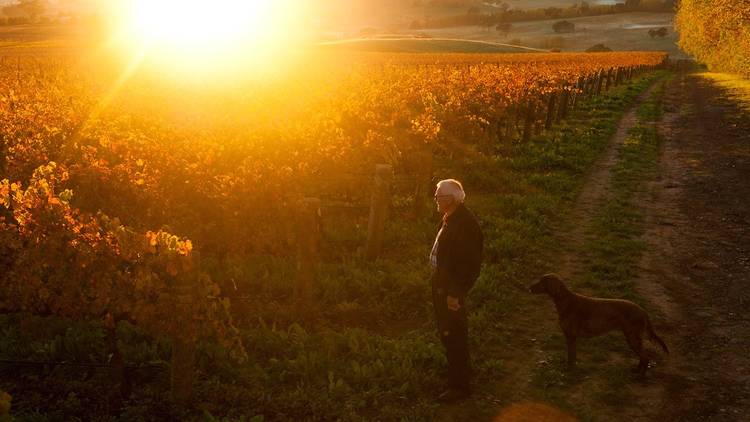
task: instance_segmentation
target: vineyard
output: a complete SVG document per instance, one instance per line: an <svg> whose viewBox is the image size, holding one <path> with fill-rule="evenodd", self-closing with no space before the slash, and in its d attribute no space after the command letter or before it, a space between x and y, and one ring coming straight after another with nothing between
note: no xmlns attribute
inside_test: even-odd
<svg viewBox="0 0 750 422"><path fill-rule="evenodd" d="M661 53L449 55L320 54L312 65L263 82L252 81L203 88L165 81L150 74L121 74L117 68L56 56L8 56L0 58L0 248L0 307L6 340L0 347L0 358L37 368L3 375L1 385L28 416L52 399L48 419L81 417L88 412L124 419L175 416L196 408L210 416L256 411L271 420L298 419L423 418L433 410L425 391L434 388L442 356L431 335L426 258L436 222L430 201L435 180L459 177L471 192L495 195L506 222L487 222L487 269L476 290L477 326L490 323L505 288L498 285L534 266L530 251L546 237L555 207L572 196L572 189L610 130L594 121L580 133L568 119L611 119L666 62ZM486 377L502 371L502 362L490 361L478 371ZM46 398L31 387L38 381L53 393ZM158 404L167 396L174 400L174 409ZM107 394L94 393L103 384Z"/></svg>

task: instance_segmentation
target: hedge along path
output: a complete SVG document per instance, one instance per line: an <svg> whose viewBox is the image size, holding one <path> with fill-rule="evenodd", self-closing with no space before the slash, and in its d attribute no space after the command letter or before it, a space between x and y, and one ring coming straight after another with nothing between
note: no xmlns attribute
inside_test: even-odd
<svg viewBox="0 0 750 422"><path fill-rule="evenodd" d="M474 415L477 420L485 420L491 413L493 421L498 416L502 420L535 420L543 416L552 420L576 420L570 413L544 403L544 398L532 402L534 397L543 396L543 391L533 384L535 369L546 356L547 349L558 347L564 351L564 341L554 346L541 345L542 341L551 334L560 333L552 305L545 300L543 306L541 301L534 301L531 308L524 302L524 308L512 312L502 324L512 333L509 343L496 346L502 354L503 373L488 387L476 386L477 392L469 402L444 407L439 410L436 421L466 420L467 415ZM617 124L615 133L609 139L603 152L591 167L570 213L563 217L564 221L558 221L557 225L566 224L568 228L558 230L551 246L554 271L567 275L583 271L583 261L580 256L586 240L586 223L596 216L600 205L608 199L610 172L617 162L618 147L626 140L627 132L637 124L636 111L641 104L652 95L661 80L657 76L646 89L633 100ZM479 359L488 359L497 357L484 354ZM562 245L568 246L559 254ZM525 291L517 294L525 295ZM481 411L475 409L483 407Z"/></svg>

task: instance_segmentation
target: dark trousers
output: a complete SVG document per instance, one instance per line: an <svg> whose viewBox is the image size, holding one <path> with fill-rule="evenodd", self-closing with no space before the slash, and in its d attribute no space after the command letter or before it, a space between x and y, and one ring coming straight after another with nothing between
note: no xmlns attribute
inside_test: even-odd
<svg viewBox="0 0 750 422"><path fill-rule="evenodd" d="M437 323L438 335L445 349L448 363L448 387L469 391L471 372L468 342L468 326L467 315L464 296L459 298L460 309L456 311L450 310L447 306L447 294L440 288L433 284L432 288L433 304Z"/></svg>

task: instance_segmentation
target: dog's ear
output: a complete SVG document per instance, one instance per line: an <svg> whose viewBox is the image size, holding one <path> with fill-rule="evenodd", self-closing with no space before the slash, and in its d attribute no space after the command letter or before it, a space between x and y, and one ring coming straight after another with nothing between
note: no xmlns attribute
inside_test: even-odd
<svg viewBox="0 0 750 422"><path fill-rule="evenodd" d="M552 274L547 274L542 277L548 294L553 297L557 297L562 289L562 281L557 274L551 273Z"/></svg>

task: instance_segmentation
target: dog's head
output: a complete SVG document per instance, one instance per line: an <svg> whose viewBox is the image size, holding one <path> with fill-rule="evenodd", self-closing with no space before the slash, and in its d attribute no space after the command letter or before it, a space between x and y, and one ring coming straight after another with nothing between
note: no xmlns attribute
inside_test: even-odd
<svg viewBox="0 0 750 422"><path fill-rule="evenodd" d="M551 273L544 275L534 284L529 287L529 292L536 294L548 294L553 297L557 296L564 287L562 280L557 274Z"/></svg>

